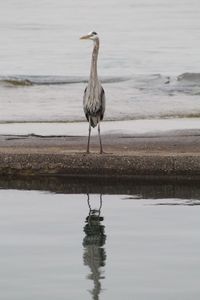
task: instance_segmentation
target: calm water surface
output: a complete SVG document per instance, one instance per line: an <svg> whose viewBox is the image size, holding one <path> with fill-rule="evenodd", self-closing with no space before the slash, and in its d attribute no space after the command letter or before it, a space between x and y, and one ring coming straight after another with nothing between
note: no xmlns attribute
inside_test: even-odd
<svg viewBox="0 0 200 300"><path fill-rule="evenodd" d="M93 193L77 194L78 190L74 188L73 182L60 186L59 194L43 191L6 189L1 180L0 201L0 286L2 299L16 300L35 299L119 299L123 298L128 299L199 299L200 295L199 279L200 273L200 259L199 255L200 243L199 229L200 197L199 188L188 187L184 197L184 192L179 185L164 184L157 185L147 184L143 185L137 184L131 188L127 188L127 194L112 194L108 191L115 190L108 185L105 189L106 194L96 193L92 189L101 190L101 186L90 187L80 184L78 188L83 191L89 190ZM16 187L32 189L35 183L25 183L15 182ZM63 194L64 189L69 191L69 187L77 193ZM45 189L45 183L39 187ZM58 183L54 189L58 189ZM125 186L121 185L121 191Z"/></svg>

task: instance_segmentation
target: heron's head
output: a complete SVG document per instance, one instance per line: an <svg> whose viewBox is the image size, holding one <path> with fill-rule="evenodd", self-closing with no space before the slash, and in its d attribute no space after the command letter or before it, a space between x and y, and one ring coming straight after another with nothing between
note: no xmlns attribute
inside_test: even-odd
<svg viewBox="0 0 200 300"><path fill-rule="evenodd" d="M87 35L85 35L80 37L80 39L89 39L95 41L99 39L99 38L98 34L94 31L89 32Z"/></svg>

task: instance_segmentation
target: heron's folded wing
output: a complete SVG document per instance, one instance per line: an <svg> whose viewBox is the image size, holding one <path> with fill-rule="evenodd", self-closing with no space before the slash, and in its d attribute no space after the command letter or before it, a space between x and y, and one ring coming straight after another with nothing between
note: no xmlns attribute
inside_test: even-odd
<svg viewBox="0 0 200 300"><path fill-rule="evenodd" d="M86 87L84 92L83 99L83 108L85 115L87 119L88 120L89 120L88 115L87 106L86 108L87 98L87 87Z"/></svg>

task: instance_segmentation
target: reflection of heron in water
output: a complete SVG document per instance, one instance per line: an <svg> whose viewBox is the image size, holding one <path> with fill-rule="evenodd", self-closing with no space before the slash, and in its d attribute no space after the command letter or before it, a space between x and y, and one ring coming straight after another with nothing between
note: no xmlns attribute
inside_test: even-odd
<svg viewBox="0 0 200 300"><path fill-rule="evenodd" d="M83 240L84 252L83 259L85 265L89 266L91 272L88 276L89 279L93 280L94 284L94 288L92 289L91 293L93 297L92 299L97 300L99 299L99 295L101 291L101 284L100 280L104 278L102 275L102 267L105 266L106 257L106 253L103 247L105 243L106 239L105 230L105 226L100 223L105 219L100 215L102 206L102 195L100 195L100 205L98 209L91 209L89 194L87 199L89 208L89 214L86 218L86 223L84 227L85 236Z"/></svg>

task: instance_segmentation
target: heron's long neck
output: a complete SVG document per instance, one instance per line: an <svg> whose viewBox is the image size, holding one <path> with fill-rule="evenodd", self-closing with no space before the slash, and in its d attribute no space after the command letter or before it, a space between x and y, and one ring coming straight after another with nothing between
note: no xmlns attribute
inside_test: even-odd
<svg viewBox="0 0 200 300"><path fill-rule="evenodd" d="M95 81L94 82L98 80L97 67L97 63L99 48L99 40L97 40L94 42L94 46L92 54L91 68L90 73L90 80L91 82Z"/></svg>

